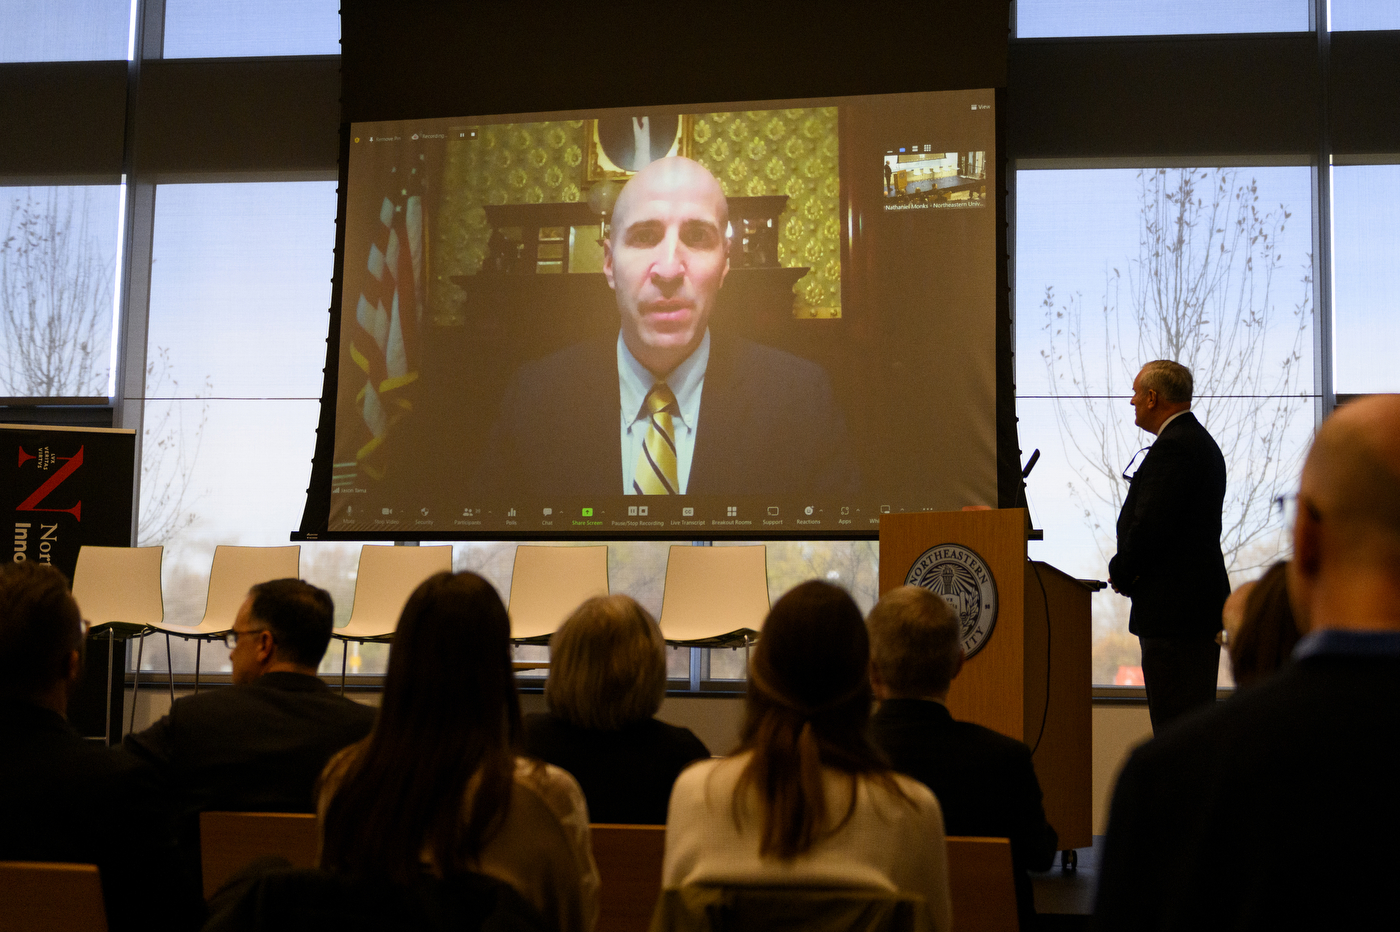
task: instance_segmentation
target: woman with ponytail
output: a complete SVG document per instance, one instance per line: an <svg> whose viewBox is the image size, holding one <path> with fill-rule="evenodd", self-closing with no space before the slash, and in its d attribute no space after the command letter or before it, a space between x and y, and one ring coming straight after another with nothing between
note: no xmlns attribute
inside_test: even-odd
<svg viewBox="0 0 1400 932"><path fill-rule="evenodd" d="M873 890L914 896L922 900L915 927L947 932L951 925L943 822L938 802L924 785L894 772L865 736L873 698L868 680L869 644L861 612L843 589L815 580L792 589L771 608L752 658L741 746L732 757L695 763L678 778L670 800L662 882L667 891L698 887L778 887Z"/></svg>
<svg viewBox="0 0 1400 932"><path fill-rule="evenodd" d="M423 582L409 597L397 627L377 723L370 735L333 758L322 775L318 801L321 866L341 876L410 887L425 877L447 878L464 873L486 874L513 887L549 927L565 932L589 932L597 915L598 875L592 858L586 804L576 781L561 769L516 756L522 728L511 659L509 617L493 587L473 573L440 573Z"/></svg>

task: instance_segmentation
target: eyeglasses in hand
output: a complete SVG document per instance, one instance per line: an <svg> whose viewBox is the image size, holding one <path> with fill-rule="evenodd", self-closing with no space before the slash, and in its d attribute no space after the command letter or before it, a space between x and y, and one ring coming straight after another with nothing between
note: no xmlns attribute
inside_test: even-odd
<svg viewBox="0 0 1400 932"><path fill-rule="evenodd" d="M1140 449L1134 454L1129 463L1121 475L1124 480L1131 482L1141 464L1138 460L1151 449L1150 445Z"/></svg>

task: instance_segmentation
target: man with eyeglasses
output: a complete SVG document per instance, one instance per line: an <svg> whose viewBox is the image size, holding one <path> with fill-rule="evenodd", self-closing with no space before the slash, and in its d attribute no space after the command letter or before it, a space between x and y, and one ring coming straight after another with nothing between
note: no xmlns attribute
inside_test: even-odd
<svg viewBox="0 0 1400 932"><path fill-rule="evenodd" d="M314 812L313 788L322 768L335 752L367 735L376 712L333 692L316 674L333 630L333 602L328 592L297 579L280 579L255 585L242 605L228 637L233 685L178 699L165 717L143 732L127 736L123 747L161 769L184 799L186 813L194 823L202 810Z"/></svg>
<svg viewBox="0 0 1400 932"><path fill-rule="evenodd" d="M1215 701L1220 652L1216 637L1222 626L1222 609L1231 589L1220 544L1227 470L1219 446L1190 411L1194 383L1189 369L1170 360L1147 362L1134 381L1132 401L1137 426L1158 438L1136 456L1124 475L1130 487L1117 522L1117 552L1109 564L1110 582L1115 591L1132 598L1129 629L1140 640L1143 676L1154 735L1181 716Z"/></svg>
<svg viewBox="0 0 1400 932"><path fill-rule="evenodd" d="M1343 405L1321 427L1303 468L1288 573L1289 602L1305 633L1283 669L1137 749L1124 767L1115 791L1100 865L1095 922L1100 929L1200 930L1357 929L1393 928L1400 853L1393 838L1400 823L1400 629L1400 396L1378 394Z"/></svg>

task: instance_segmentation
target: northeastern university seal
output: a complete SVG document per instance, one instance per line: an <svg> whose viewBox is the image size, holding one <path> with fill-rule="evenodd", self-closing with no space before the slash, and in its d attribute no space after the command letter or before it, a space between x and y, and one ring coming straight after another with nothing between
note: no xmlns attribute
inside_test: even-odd
<svg viewBox="0 0 1400 932"><path fill-rule="evenodd" d="M928 549L912 564L904 583L922 587L943 597L953 608L959 618L961 629L961 644L967 656L972 656L984 645L992 633L998 614L998 599L995 581L987 564L975 551L958 544L943 544Z"/></svg>

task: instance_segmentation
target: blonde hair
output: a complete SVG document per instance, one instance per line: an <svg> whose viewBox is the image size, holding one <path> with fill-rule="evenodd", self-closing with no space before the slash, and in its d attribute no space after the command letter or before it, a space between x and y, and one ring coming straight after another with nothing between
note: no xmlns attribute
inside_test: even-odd
<svg viewBox="0 0 1400 932"><path fill-rule="evenodd" d="M895 697L912 698L941 695L948 690L961 654L959 621L951 606L939 595L917 586L905 585L887 592L872 610L867 620L871 644L871 666Z"/></svg>
<svg viewBox="0 0 1400 932"><path fill-rule="evenodd" d="M615 730L633 722L648 719L659 710L666 688L665 644L656 621L638 602L625 595L614 595L587 599L550 638L550 672L545 688L546 703L553 713L574 725L595 730Z"/></svg>

